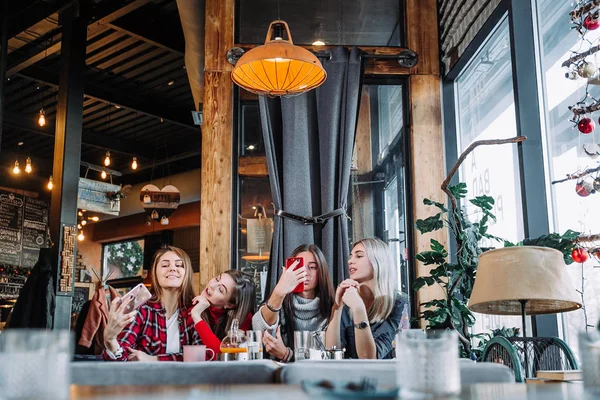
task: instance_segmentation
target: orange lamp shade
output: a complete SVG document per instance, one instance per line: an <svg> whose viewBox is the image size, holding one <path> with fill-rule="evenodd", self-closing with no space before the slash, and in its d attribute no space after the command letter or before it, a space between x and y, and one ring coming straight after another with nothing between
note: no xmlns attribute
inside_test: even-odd
<svg viewBox="0 0 600 400"><path fill-rule="evenodd" d="M260 95L277 96L293 95L303 93L321 85L326 80L326 73L317 57L309 51L293 44L288 25L283 21L277 20L271 22L264 45L254 48L243 55L238 61L232 72L232 80L238 85L246 90ZM290 41L278 37L270 41L272 29L279 24L283 25Z"/></svg>

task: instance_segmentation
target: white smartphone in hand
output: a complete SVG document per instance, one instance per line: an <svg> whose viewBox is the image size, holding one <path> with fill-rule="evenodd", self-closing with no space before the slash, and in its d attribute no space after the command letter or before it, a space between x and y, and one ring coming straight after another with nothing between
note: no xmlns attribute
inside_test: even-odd
<svg viewBox="0 0 600 400"><path fill-rule="evenodd" d="M135 310L148 301L152 296L148 289L147 289L143 283L137 285L124 296L122 297L121 302L127 302L131 297L131 300L126 306L124 310L123 309L124 313L129 313Z"/></svg>

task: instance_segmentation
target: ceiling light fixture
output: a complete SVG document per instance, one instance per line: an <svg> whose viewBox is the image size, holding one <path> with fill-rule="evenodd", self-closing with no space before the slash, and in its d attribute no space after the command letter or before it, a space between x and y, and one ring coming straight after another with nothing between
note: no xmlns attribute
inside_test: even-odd
<svg viewBox="0 0 600 400"><path fill-rule="evenodd" d="M27 157L26 162L25 172L27 173L31 173L32 171L32 165L31 158L29 157Z"/></svg>
<svg viewBox="0 0 600 400"><path fill-rule="evenodd" d="M81 223L82 226L84 226L88 223L87 222L86 220L82 220Z"/></svg>
<svg viewBox="0 0 600 400"><path fill-rule="evenodd" d="M172 86L175 82L175 80L170 80L167 84L169 85L167 86Z"/></svg>
<svg viewBox="0 0 600 400"><path fill-rule="evenodd" d="M132 170L136 170L138 168L137 157L133 157L131 167Z"/></svg>
<svg viewBox="0 0 600 400"><path fill-rule="evenodd" d="M41 108L39 112L38 123L39 126L42 127L46 125L45 113L43 108Z"/></svg>
<svg viewBox="0 0 600 400"><path fill-rule="evenodd" d="M106 171L102 170L101 175L101 177L103 180L107 178L107 174Z"/></svg>
<svg viewBox="0 0 600 400"><path fill-rule="evenodd" d="M48 189L51 190L53 189L53 178L52 174L49 178L49 180L47 186Z"/></svg>
<svg viewBox="0 0 600 400"><path fill-rule="evenodd" d="M287 22L277 19L270 24L264 45L259 46L245 53L237 62L232 72L232 80L238 85L246 90L260 95L277 96L293 95L306 92L321 85L326 80L326 73L321 63L315 55L309 51L293 44L292 38ZM282 38L283 28L287 32L288 41ZM276 37L271 40L272 35Z"/></svg>
<svg viewBox="0 0 600 400"><path fill-rule="evenodd" d="M111 152L107 151L106 154L104 161L104 165L107 167L110 166L111 162L110 153Z"/></svg>
<svg viewBox="0 0 600 400"><path fill-rule="evenodd" d="M99 221L99 217L98 216L94 216L92 217L88 217L88 219L94 221L94 222L98 222Z"/></svg>
<svg viewBox="0 0 600 400"><path fill-rule="evenodd" d="M249 145L248 147L247 145L247 150L254 150L255 148L255 146L253 145Z"/></svg>
<svg viewBox="0 0 600 400"><path fill-rule="evenodd" d="M79 235L77 237L79 241L83 241L85 238L83 231L80 231Z"/></svg>
<svg viewBox="0 0 600 400"><path fill-rule="evenodd" d="M18 160L15 160L14 168L13 169L13 173L16 175L20 174L20 171L19 164Z"/></svg>
<svg viewBox="0 0 600 400"><path fill-rule="evenodd" d="M325 44L325 42L321 40L317 40L312 43L313 46L324 46Z"/></svg>

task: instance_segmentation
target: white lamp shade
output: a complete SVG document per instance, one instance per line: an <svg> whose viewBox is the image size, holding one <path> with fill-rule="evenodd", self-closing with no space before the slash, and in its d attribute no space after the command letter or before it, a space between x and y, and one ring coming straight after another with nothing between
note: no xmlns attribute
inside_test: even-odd
<svg viewBox="0 0 600 400"><path fill-rule="evenodd" d="M487 251L480 256L474 285L468 306L471 311L487 314L510 315L521 315L521 304L518 300L527 300L525 311L527 315L546 314L570 311L581 308L580 298L573 285L567 272L562 253L555 249L533 246L516 246Z"/></svg>

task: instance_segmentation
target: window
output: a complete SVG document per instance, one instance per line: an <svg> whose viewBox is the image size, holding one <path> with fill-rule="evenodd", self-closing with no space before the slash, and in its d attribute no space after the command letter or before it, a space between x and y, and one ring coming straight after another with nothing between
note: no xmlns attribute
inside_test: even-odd
<svg viewBox="0 0 600 400"><path fill-rule="evenodd" d="M600 139L598 128L589 135L581 135L570 120L573 116L567 107L576 103L585 97L586 79L570 80L565 78L566 69L560 65L572 55L571 51L583 52L600 38L600 31L590 31L585 35L589 42L582 47L577 33L570 24L568 14L573 8L572 3L559 0L537 0L539 46L542 69L543 95L546 129L546 144L548 175L547 184L550 188L550 217L554 224L551 229L557 232L563 232L569 229L592 234L600 233L600 212L596 193L586 197L580 197L575 190L576 181L572 180L552 185L551 181L564 178L567 174L597 166L597 161L590 158L582 148L586 143L595 143ZM597 267L599 261L592 257L583 265L572 263L567 269L576 288L584 293L583 301L587 312L580 310L562 314L563 330L564 337L573 351L577 353L577 333L586 329L586 324L595 326L599 319L600 271ZM590 95L600 99L600 87L590 84ZM597 60L592 56L587 59L598 64ZM597 119L597 113L591 117Z"/></svg>
<svg viewBox="0 0 600 400"><path fill-rule="evenodd" d="M517 135L508 21L506 16L455 81L457 116L457 129L458 155L475 140L511 138ZM467 184L468 193L467 200L482 195L492 196L496 202L493 212L498 221L490 226L489 233L514 242L523 240L523 226L517 146L507 144L494 146L480 146L466 158L460 168L459 179ZM474 333L485 332L489 329L505 327L521 327L520 317L512 317L476 314L476 322L473 328ZM474 222L480 218L475 207L467 201L461 205ZM481 247L503 247L498 242L486 242Z"/></svg>
<svg viewBox="0 0 600 400"><path fill-rule="evenodd" d="M103 245L103 276L111 280L120 278L124 278L136 276L142 276L142 269L144 262L144 239L136 239L116 243L112 243Z"/></svg>

